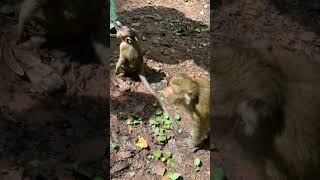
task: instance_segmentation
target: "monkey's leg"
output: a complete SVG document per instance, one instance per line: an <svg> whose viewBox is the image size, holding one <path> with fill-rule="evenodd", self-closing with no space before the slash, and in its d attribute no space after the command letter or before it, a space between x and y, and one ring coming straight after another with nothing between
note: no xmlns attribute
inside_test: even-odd
<svg viewBox="0 0 320 180"><path fill-rule="evenodd" d="M25 22L29 20L33 13L36 12L43 3L43 0L25 0L21 5L19 14L19 18L17 32L18 42L21 40L23 31L24 30Z"/></svg>
<svg viewBox="0 0 320 180"><path fill-rule="evenodd" d="M201 144L201 143L207 136L207 134L209 130L209 122L206 121L208 120L203 120L194 113L193 115L192 126L193 127L192 132L192 136L191 145L195 147Z"/></svg>
<svg viewBox="0 0 320 180"><path fill-rule="evenodd" d="M115 73L117 74L119 68L125 61L124 55L123 55L120 53L118 61L116 65L116 68Z"/></svg>

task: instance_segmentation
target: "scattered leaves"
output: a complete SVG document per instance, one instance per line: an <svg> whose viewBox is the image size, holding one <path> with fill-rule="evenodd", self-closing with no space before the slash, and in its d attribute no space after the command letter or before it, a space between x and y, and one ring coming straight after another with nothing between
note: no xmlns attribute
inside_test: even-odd
<svg viewBox="0 0 320 180"><path fill-rule="evenodd" d="M154 126L160 125L160 121L159 120L154 118L150 118L149 121L150 126L151 125L156 125Z"/></svg>
<svg viewBox="0 0 320 180"><path fill-rule="evenodd" d="M135 115L128 115L126 122L127 125L133 125L134 126L142 123L143 122L143 118L139 117Z"/></svg>

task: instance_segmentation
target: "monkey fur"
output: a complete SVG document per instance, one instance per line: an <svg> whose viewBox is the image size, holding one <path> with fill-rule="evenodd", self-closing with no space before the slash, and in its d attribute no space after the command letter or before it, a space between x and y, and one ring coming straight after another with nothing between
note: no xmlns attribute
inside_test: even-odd
<svg viewBox="0 0 320 180"><path fill-rule="evenodd" d="M320 159L320 114L319 110L320 104L320 63L301 55L297 56L281 55L272 53L272 46L264 41L260 40L250 44L232 45L217 48L214 53L213 72L213 83L212 116L214 120L213 129L214 136L219 136L224 134L233 128L237 139L248 149L254 154L258 154L263 161L268 180L282 180L291 179L296 180L313 179L319 175Z"/></svg>
<svg viewBox="0 0 320 180"><path fill-rule="evenodd" d="M164 97L168 98L174 104L182 106L189 112L192 117L192 123L191 121L192 129L192 136L191 145L195 147L200 145L201 142L205 139L210 128L209 116L210 102L210 82L203 78L194 78L184 74L172 77L170 81L169 85L163 92Z"/></svg>
<svg viewBox="0 0 320 180"><path fill-rule="evenodd" d="M76 0L68 1L70 0L24 0L20 6L19 19L17 27L18 44L22 41L25 24L30 20L32 16L35 16L37 12L43 12L44 17L46 21L48 33L47 35L55 38L67 33L78 34L82 33L81 39L85 35L89 35L90 40L93 48L98 58L102 63L106 63L107 49L109 46L109 38L108 34L109 29L106 25L109 20L107 19L108 14L107 5L104 1Z"/></svg>
<svg viewBox="0 0 320 180"><path fill-rule="evenodd" d="M143 54L139 44L137 36L134 30L126 26L122 26L120 27L114 23L115 27L117 31L116 37L122 41L120 44L119 49L119 58L116 65L116 72L117 74L119 69L121 65L125 66L123 68L125 73L131 75L136 75L142 73L143 69Z"/></svg>

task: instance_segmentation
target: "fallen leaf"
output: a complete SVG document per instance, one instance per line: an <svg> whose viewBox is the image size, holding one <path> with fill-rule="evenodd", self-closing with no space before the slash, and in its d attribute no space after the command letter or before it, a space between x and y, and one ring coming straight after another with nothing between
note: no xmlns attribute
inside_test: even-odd
<svg viewBox="0 0 320 180"><path fill-rule="evenodd" d="M128 125L127 128L129 134L133 133L132 132L132 126L130 125Z"/></svg>
<svg viewBox="0 0 320 180"><path fill-rule="evenodd" d="M131 152L129 151L121 151L116 154L117 160L121 160L131 157Z"/></svg>
<svg viewBox="0 0 320 180"><path fill-rule="evenodd" d="M148 147L148 143L147 142L143 137L139 136L138 137L138 141L136 142L136 146L141 147L139 148L143 149Z"/></svg>

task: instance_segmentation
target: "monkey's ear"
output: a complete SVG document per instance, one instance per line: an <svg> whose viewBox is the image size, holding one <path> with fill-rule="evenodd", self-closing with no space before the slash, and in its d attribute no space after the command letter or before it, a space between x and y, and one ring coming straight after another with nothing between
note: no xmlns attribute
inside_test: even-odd
<svg viewBox="0 0 320 180"><path fill-rule="evenodd" d="M130 37L126 37L125 40L128 44L131 44L132 42L132 38Z"/></svg>

